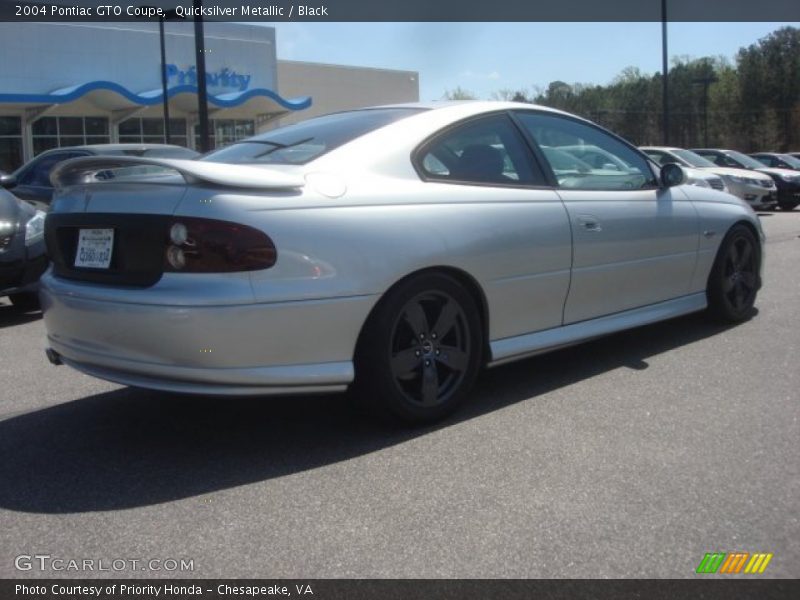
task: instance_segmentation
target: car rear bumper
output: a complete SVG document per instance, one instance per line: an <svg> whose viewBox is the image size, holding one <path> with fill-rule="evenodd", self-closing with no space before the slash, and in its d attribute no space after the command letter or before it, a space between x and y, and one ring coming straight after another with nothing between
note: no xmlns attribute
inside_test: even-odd
<svg viewBox="0 0 800 600"><path fill-rule="evenodd" d="M199 306L148 304L100 300L80 295L88 288L55 279L49 272L42 280L41 297L48 344L62 362L88 374L126 385L193 394L255 395L336 391L344 389L354 378L352 356L361 327L375 300L371 295L291 302Z"/></svg>

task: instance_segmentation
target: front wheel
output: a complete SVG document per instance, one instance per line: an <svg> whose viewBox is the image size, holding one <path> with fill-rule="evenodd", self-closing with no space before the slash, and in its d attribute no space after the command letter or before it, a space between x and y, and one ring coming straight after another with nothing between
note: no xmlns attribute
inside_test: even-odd
<svg viewBox="0 0 800 600"><path fill-rule="evenodd" d="M443 274L430 273L402 282L381 301L368 321L359 344L356 357L357 392L362 402L384 414L409 422L423 423L438 420L453 412L465 399L476 378L482 359L482 344L481 323L476 303L468 291L455 279Z"/></svg>
<svg viewBox="0 0 800 600"><path fill-rule="evenodd" d="M707 287L708 309L710 314L719 320L730 322L738 322L747 319L752 313L759 285L760 247L753 233L747 226L739 224L734 226L723 239L709 277Z"/></svg>

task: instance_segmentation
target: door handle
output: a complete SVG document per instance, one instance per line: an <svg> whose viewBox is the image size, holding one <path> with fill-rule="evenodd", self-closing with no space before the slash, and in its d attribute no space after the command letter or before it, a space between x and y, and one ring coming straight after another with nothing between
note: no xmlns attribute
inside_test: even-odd
<svg viewBox="0 0 800 600"><path fill-rule="evenodd" d="M579 215L577 219L579 224L581 228L587 231L596 232L602 231L602 227L599 219L592 215Z"/></svg>

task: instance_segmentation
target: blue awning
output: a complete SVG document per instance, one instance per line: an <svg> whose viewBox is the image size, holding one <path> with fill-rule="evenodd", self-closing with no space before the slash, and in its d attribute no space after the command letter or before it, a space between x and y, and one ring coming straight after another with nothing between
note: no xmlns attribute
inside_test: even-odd
<svg viewBox="0 0 800 600"><path fill-rule="evenodd" d="M62 88L46 94L14 93L0 93L0 104L28 105L58 105L71 103L80 100L86 101L106 110L114 110L137 107L160 106L164 100L161 89L135 93L116 83L108 81L94 81ZM250 90L213 95L207 95L209 104L220 109L243 108L255 114L303 110L311 106L313 100L309 97L286 99L269 89L257 88ZM196 110L196 97L198 90L197 85L181 85L168 89L167 94L171 105L190 111Z"/></svg>

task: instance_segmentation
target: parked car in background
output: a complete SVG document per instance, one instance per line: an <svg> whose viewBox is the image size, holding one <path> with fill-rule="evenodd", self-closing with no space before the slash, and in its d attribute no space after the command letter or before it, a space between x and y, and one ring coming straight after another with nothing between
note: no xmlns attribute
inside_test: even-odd
<svg viewBox="0 0 800 600"><path fill-rule="evenodd" d="M20 200L7 191L0 188L0 296L8 296L12 303L21 309L28 310L38 307L38 281L48 264L45 251L44 232L45 213L37 210L29 204Z"/></svg>
<svg viewBox="0 0 800 600"><path fill-rule="evenodd" d="M53 192L50 175L54 167L62 161L74 158L92 156L140 156L144 157L189 159L200 155L195 151L179 146L160 144L100 144L66 147L45 151L17 169L12 174L0 175L0 186L10 190L19 198L29 202L41 210L48 210Z"/></svg>
<svg viewBox="0 0 800 600"><path fill-rule="evenodd" d="M354 383L363 401L391 416L412 421L430 421L448 415L464 401L481 367L497 365L617 331L705 309L715 318L733 322L749 318L760 284L763 232L757 215L735 196L686 184L681 166L658 167L631 144L590 122L556 110L519 103L477 102L423 103L347 111L279 128L218 150L195 161L108 156L75 159L61 164L52 175L60 188L47 219L45 235L53 266L43 277L41 291L50 360L124 385L201 394L259 395L339 391ZM558 146L594 144L631 167L626 173L585 164ZM133 166L160 167L172 173L131 180L98 180L94 174Z"/></svg>
<svg viewBox="0 0 800 600"><path fill-rule="evenodd" d="M800 202L800 174L792 170L769 167L755 159L735 150L717 149L693 149L694 152L712 161L716 164L722 166L746 169L762 172L770 176L774 181L777 188L777 204L783 210L793 210Z"/></svg>
<svg viewBox="0 0 800 600"><path fill-rule="evenodd" d="M707 159L689 150L673 147L659 147L650 146L639 148L660 165L672 163L717 175L723 179L727 191L746 201L755 209L767 209L774 208L777 204L777 187L770 176L756 173L746 169L722 167Z"/></svg>
<svg viewBox="0 0 800 600"><path fill-rule="evenodd" d="M622 173L632 169L631 165L626 164L618 158L601 149L591 145L577 145L575 146L560 146L559 150L565 151L596 168L601 168L609 170L616 170ZM688 184L703 187L708 187L722 191L728 191L721 177L712 173L685 166L684 171L686 175Z"/></svg>
<svg viewBox="0 0 800 600"><path fill-rule="evenodd" d="M800 158L784 153L757 152L749 155L768 167L772 167L791 170L800 171Z"/></svg>

